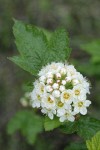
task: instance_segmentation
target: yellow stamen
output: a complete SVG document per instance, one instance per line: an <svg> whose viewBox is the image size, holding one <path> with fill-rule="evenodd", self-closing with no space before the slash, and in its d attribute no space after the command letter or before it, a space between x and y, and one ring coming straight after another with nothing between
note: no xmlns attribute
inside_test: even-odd
<svg viewBox="0 0 100 150"><path fill-rule="evenodd" d="M69 113L64 114L68 117L69 115Z"/></svg>
<svg viewBox="0 0 100 150"><path fill-rule="evenodd" d="M49 96L48 101L49 103L53 103L53 101Z"/></svg>
<svg viewBox="0 0 100 150"><path fill-rule="evenodd" d="M41 90L43 93L44 91L44 87L42 85Z"/></svg>
<svg viewBox="0 0 100 150"><path fill-rule="evenodd" d="M83 102L78 102L78 107L82 107L83 106Z"/></svg>
<svg viewBox="0 0 100 150"><path fill-rule="evenodd" d="M79 95L80 93L80 91L79 90L75 90L75 95Z"/></svg>
<svg viewBox="0 0 100 150"><path fill-rule="evenodd" d="M67 100L69 99L70 95L69 93L64 93L63 98Z"/></svg>
<svg viewBox="0 0 100 150"><path fill-rule="evenodd" d="M41 98L40 95L37 95L38 100L42 99Z"/></svg>
<svg viewBox="0 0 100 150"><path fill-rule="evenodd" d="M58 102L58 106L61 107L63 107L64 104L62 102Z"/></svg>

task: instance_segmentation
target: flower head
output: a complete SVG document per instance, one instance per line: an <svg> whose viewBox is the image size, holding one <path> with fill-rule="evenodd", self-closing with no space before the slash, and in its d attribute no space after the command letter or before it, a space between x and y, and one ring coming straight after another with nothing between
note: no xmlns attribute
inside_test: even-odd
<svg viewBox="0 0 100 150"><path fill-rule="evenodd" d="M89 95L89 82L75 69L73 65L70 65L62 63L58 63L52 62L53 63L49 64L41 69L38 75L40 77L34 83L34 88L30 95L31 95L31 101L32 107L40 108L42 113L47 115L50 119L53 119L55 114L58 117L61 122L68 120L72 122L75 120L75 114L76 116L79 112L82 116L83 115L87 114L87 109L91 103L91 101L87 100L86 99L88 93Z"/></svg>

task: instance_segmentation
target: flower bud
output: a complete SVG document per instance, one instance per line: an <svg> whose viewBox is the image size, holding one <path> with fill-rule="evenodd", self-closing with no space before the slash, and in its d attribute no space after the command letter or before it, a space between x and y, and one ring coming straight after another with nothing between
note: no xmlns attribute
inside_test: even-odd
<svg viewBox="0 0 100 150"><path fill-rule="evenodd" d="M52 89L58 89L59 88L59 84L58 83L54 83L52 87L54 88Z"/></svg>
<svg viewBox="0 0 100 150"><path fill-rule="evenodd" d="M58 90L54 90L52 94L53 96L57 98L60 97L60 91Z"/></svg>
<svg viewBox="0 0 100 150"><path fill-rule="evenodd" d="M47 78L53 78L53 76L52 72L48 72L50 73L47 73Z"/></svg>
<svg viewBox="0 0 100 150"><path fill-rule="evenodd" d="M53 90L51 86L50 85L46 86L47 93L48 92L52 92Z"/></svg>
<svg viewBox="0 0 100 150"><path fill-rule="evenodd" d="M46 81L46 77L44 76L42 76L39 78L40 82L45 82Z"/></svg>
<svg viewBox="0 0 100 150"><path fill-rule="evenodd" d="M53 79L49 78L51 79L47 79L47 84L52 84L53 83Z"/></svg>
<svg viewBox="0 0 100 150"><path fill-rule="evenodd" d="M61 74L59 73L57 73L56 76L57 79L60 79L61 78Z"/></svg>
<svg viewBox="0 0 100 150"><path fill-rule="evenodd" d="M71 77L67 77L64 79L68 82L72 81L71 80Z"/></svg>
<svg viewBox="0 0 100 150"><path fill-rule="evenodd" d="M64 68L62 68L60 72L62 75L65 75L67 72L68 71Z"/></svg>
<svg viewBox="0 0 100 150"><path fill-rule="evenodd" d="M62 93L65 89L65 86L61 85L59 89Z"/></svg>
<svg viewBox="0 0 100 150"><path fill-rule="evenodd" d="M64 80L62 80L62 84L65 85L66 83L66 81Z"/></svg>
<svg viewBox="0 0 100 150"><path fill-rule="evenodd" d="M75 79L72 81L73 85L75 85L79 84L79 80Z"/></svg>
<svg viewBox="0 0 100 150"><path fill-rule="evenodd" d="M60 82L60 80L57 80L58 85Z"/></svg>

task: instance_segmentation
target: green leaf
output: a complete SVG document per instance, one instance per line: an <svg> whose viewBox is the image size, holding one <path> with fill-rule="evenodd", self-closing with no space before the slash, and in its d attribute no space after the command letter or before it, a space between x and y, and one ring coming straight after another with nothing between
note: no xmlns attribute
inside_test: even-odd
<svg viewBox="0 0 100 150"><path fill-rule="evenodd" d="M96 132L100 130L100 120L94 119L96 118L91 118L87 116L81 116L79 119L73 122L65 122L63 126L61 126L61 131L62 131L67 134L71 134L72 133L77 132L77 134L85 140L89 139L94 135L95 135Z"/></svg>
<svg viewBox="0 0 100 150"><path fill-rule="evenodd" d="M15 42L19 51L22 56L27 56L31 57L30 56L34 57L34 55L37 55L36 52L38 53L39 51L41 55L42 54L41 51L41 49L43 53L43 51L45 52L47 48L46 45L47 47L46 43L47 45L47 41L46 37L41 30L39 30L34 26L29 25L25 24L20 21L16 20L15 21L14 19L15 23L13 27L13 31L15 38Z"/></svg>
<svg viewBox="0 0 100 150"><path fill-rule="evenodd" d="M13 31L15 38L15 42L19 51L20 55L15 57L9 58L9 59L22 68L27 71L36 76L41 68L49 63L54 62L65 62L65 60L67 60L70 54L69 42L68 37L64 29L60 29L51 34L49 38L43 33L43 30L35 27L35 26L25 24L20 21L14 20L15 23L13 27ZM46 39L48 38L48 40Z"/></svg>
<svg viewBox="0 0 100 150"><path fill-rule="evenodd" d="M65 122L63 126L60 127L60 130L65 133L67 134L71 134L77 131L77 121L72 122L68 121L69 122Z"/></svg>
<svg viewBox="0 0 100 150"><path fill-rule="evenodd" d="M49 117L45 117L44 124L45 131L50 131L62 125L62 124L56 116L53 120L49 119Z"/></svg>
<svg viewBox="0 0 100 150"><path fill-rule="evenodd" d="M94 137L93 136L91 140L87 140L86 143L88 150L100 150L100 131L96 133Z"/></svg>
<svg viewBox="0 0 100 150"><path fill-rule="evenodd" d="M18 130L23 134L21 135L24 135L29 143L32 144L34 143L39 132L40 133L41 133L43 129L42 118L33 113L34 112L28 111L20 111L18 112L17 112L15 116L10 120L8 124L7 129L8 134L12 134Z"/></svg>
<svg viewBox="0 0 100 150"><path fill-rule="evenodd" d="M73 143L72 143L63 150L87 150L85 143L79 142L75 142Z"/></svg>
<svg viewBox="0 0 100 150"><path fill-rule="evenodd" d="M38 66L33 66L33 64L30 59L29 57L27 61L27 59L20 56L14 56L11 58L8 59L12 61L13 61L13 62L26 71L30 72L32 74L36 75L38 70L37 67Z"/></svg>
<svg viewBox="0 0 100 150"><path fill-rule="evenodd" d="M65 133L67 134L71 134L75 132L77 132L79 136L83 138L85 140L89 139L94 135L95 135L96 132L100 130L100 120L99 120L92 118L91 118L87 116L81 116L79 119L73 122L67 122L61 123L57 117L56 117L52 120L51 120L47 117L45 118L44 125L46 131L49 131L54 129L58 127L60 127L60 130Z"/></svg>
<svg viewBox="0 0 100 150"><path fill-rule="evenodd" d="M66 59L67 60L69 58L71 50L69 47L69 41L68 36L65 30L63 29L59 29L55 31L52 35L50 39L49 45L49 49L48 53L50 53L49 61L52 61L50 62L54 61L58 62L63 61L64 63Z"/></svg>
<svg viewBox="0 0 100 150"><path fill-rule="evenodd" d="M15 23L13 29L14 34L15 38L15 42L17 46L18 50L20 54L21 55L17 57L13 57L9 59L11 60L15 63L21 67L25 70L35 75L36 75L41 68L41 67L45 65L45 61L44 57L46 52L47 52L47 41L46 37L43 33L43 32L39 30L35 27L30 25L27 25L23 23L20 21L15 20Z"/></svg>
<svg viewBox="0 0 100 150"><path fill-rule="evenodd" d="M78 125L77 129L77 133L83 138L86 140L91 138L92 136L96 134L96 132L100 130L100 120L94 119L96 118L91 118L87 116L82 116L79 120L77 125Z"/></svg>

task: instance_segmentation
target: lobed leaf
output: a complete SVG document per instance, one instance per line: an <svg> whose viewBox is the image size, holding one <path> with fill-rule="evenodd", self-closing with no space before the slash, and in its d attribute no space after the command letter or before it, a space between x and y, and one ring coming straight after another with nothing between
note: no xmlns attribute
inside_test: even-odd
<svg viewBox="0 0 100 150"><path fill-rule="evenodd" d="M47 37L46 36L42 31L42 29L37 28L34 26L25 24L20 21L14 20L15 23L13 27L13 31L15 38L15 42L18 49L20 55L15 57L9 58L9 59L22 68L27 71L36 76L41 68L49 63L53 62L65 62L66 58L67 60L70 54L69 42L68 37L64 29L60 29L56 31L52 34L51 33L50 38ZM48 40L46 39L48 38Z"/></svg>

